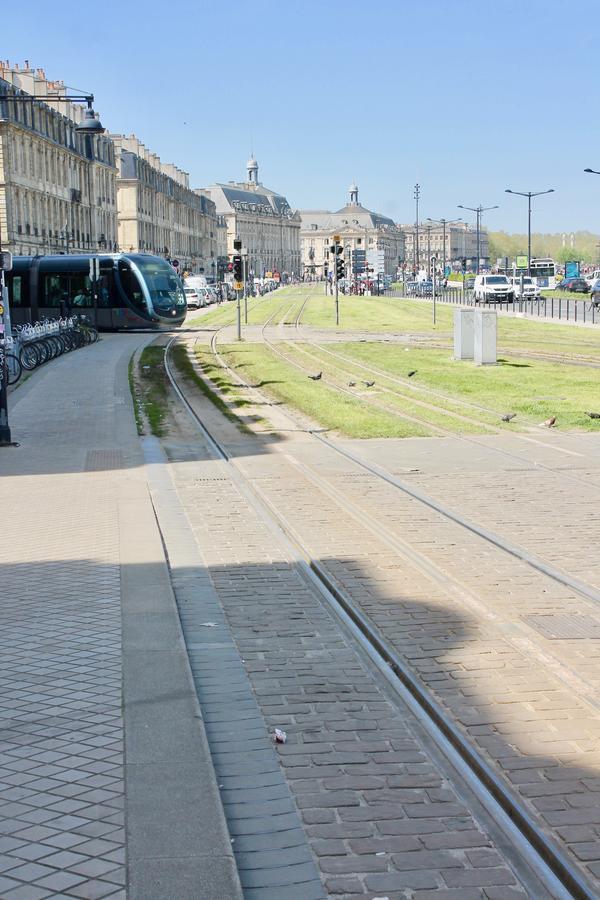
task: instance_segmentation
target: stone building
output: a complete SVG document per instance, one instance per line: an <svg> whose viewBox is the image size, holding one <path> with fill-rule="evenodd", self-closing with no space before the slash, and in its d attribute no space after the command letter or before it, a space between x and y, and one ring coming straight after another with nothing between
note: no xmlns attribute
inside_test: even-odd
<svg viewBox="0 0 600 900"><path fill-rule="evenodd" d="M85 107L61 99L67 92L63 82L47 80L43 69L31 69L27 61L23 68L0 62L0 94L52 97L34 102L21 102L9 99L0 100L0 238L3 247L18 255L29 255L68 252L92 252L115 250L117 243L116 166L112 142L105 135L86 135L75 132L75 125L82 121Z"/></svg>
<svg viewBox="0 0 600 900"><path fill-rule="evenodd" d="M476 268L477 248L477 232L468 223L460 222L447 223L445 229L445 255L444 251L444 225L424 222L419 225L419 256L418 265L415 259L415 235L416 229L414 225L402 225L406 243L406 264L408 269L429 269L429 259L436 257L438 268L442 267L444 258L447 265L459 270L465 257L469 268ZM489 258L488 235L486 229L480 229L480 256L482 263Z"/></svg>
<svg viewBox="0 0 600 900"><path fill-rule="evenodd" d="M189 174L172 164L163 163L158 156L149 150L134 136L111 135L115 148L117 167L118 242L122 252L146 252L178 260L183 268L210 273L216 265L217 249L217 217L214 203L207 197L189 187Z"/></svg>
<svg viewBox="0 0 600 900"><path fill-rule="evenodd" d="M216 204L217 214L224 218L227 228L227 253L230 257L234 251L233 242L237 237L248 251L248 271L256 277L263 277L269 272L276 272L289 277L301 275L300 244L300 219L298 214L292 211L285 197L265 187L258 179L258 163L252 157L247 164L248 180L244 182L217 183L201 191Z"/></svg>
<svg viewBox="0 0 600 900"><path fill-rule="evenodd" d="M358 199L358 187L353 184L349 190L349 202L337 212L318 210L300 210L303 274L308 278L319 278L323 276L324 266L329 260L329 248L335 234L339 235L344 248L348 270L352 252L364 251L366 260L383 274L395 275L404 258L404 232L391 219L380 214L372 212L361 205Z"/></svg>

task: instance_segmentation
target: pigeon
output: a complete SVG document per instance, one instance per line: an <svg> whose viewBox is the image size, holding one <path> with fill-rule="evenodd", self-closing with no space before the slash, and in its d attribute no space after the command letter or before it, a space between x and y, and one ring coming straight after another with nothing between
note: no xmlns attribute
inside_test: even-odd
<svg viewBox="0 0 600 900"><path fill-rule="evenodd" d="M349 383L348 381L348 386L351 387L357 386L355 381L350 381Z"/></svg>
<svg viewBox="0 0 600 900"><path fill-rule="evenodd" d="M556 424L556 418L557 417L553 416L540 424L542 424L547 427L552 427Z"/></svg>
<svg viewBox="0 0 600 900"><path fill-rule="evenodd" d="M502 415L501 420L504 422L510 422L512 419L516 417L516 413L509 413Z"/></svg>
<svg viewBox="0 0 600 900"><path fill-rule="evenodd" d="M322 377L322 371L318 373L313 375L314 374L309 374L308 377L312 380L316 381L321 379Z"/></svg>
<svg viewBox="0 0 600 900"><path fill-rule="evenodd" d="M410 372L409 370L407 377L411 378L412 377L416 374L417 374L417 370L411 370Z"/></svg>
<svg viewBox="0 0 600 900"><path fill-rule="evenodd" d="M585 413L589 418L594 419L600 419L600 413L594 412L585 412Z"/></svg>
<svg viewBox="0 0 600 900"><path fill-rule="evenodd" d="M363 384L367 387L372 387L375 383L375 381L363 381Z"/></svg>

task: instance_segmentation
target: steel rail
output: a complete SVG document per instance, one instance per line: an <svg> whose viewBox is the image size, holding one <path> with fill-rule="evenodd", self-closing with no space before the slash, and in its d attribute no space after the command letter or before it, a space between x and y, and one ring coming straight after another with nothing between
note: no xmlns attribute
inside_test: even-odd
<svg viewBox="0 0 600 900"><path fill-rule="evenodd" d="M414 713L452 766L466 781L486 810L500 826L520 854L524 865L531 867L552 897L594 900L598 894L577 866L573 864L555 841L544 833L524 807L449 718L443 707L423 688L392 646L370 623L343 588L326 570L318 560L313 559L294 530L258 489L247 481L225 448L209 430L179 386L169 364L169 352L175 337L166 346L164 359L166 373L175 392L207 443L214 457L228 464L236 485L260 513L271 530L283 538L300 568L359 641L361 646L395 690ZM363 467L364 461L353 460Z"/></svg>

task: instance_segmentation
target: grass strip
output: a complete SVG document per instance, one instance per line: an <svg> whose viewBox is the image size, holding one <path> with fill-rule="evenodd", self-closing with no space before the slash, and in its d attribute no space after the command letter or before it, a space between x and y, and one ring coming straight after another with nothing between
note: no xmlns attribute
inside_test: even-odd
<svg viewBox="0 0 600 900"><path fill-rule="evenodd" d="M373 409L360 398L347 396L319 381L313 381L293 366L276 356L264 344L246 343L242 345L234 344L221 347L220 352L232 368L242 370L246 379L272 398L284 403L308 416L327 430L333 430L349 437L360 438L432 436L426 424L421 425L386 412Z"/></svg>
<svg viewBox="0 0 600 900"><path fill-rule="evenodd" d="M153 345L143 348L139 361L139 369L141 374L139 394L139 402L150 427L151 433L158 437L164 436L167 430L164 423L167 412L167 399L168 393L167 378L164 368L164 346L157 346ZM136 426L138 421L136 416Z"/></svg>
<svg viewBox="0 0 600 900"><path fill-rule="evenodd" d="M128 379L130 391L132 398L136 428L138 435L143 435L143 425L140 404L140 400L134 376L134 354L132 354L128 364Z"/></svg>
<svg viewBox="0 0 600 900"><path fill-rule="evenodd" d="M536 425L552 416L557 415L557 427L564 429L572 428L589 431L600 431L598 421L587 418L585 411L597 411L599 373L584 366L572 366L527 358L499 358L497 366L475 366L472 362L451 360L447 351L412 346L407 353L395 345L374 343L350 343L338 345L340 352L374 364L380 369L395 375L405 375L408 370L416 370L415 383L473 403L480 404L490 410L496 410L499 416L507 412L516 412L519 418L512 421L510 428L514 429L522 424Z"/></svg>
<svg viewBox="0 0 600 900"><path fill-rule="evenodd" d="M240 408L250 405L250 401L240 398L238 386L228 378L226 371L218 365L209 349L197 346L194 349L194 355L203 372L211 381L217 390L213 389L204 379L200 377L195 369L185 346L181 344L175 344L172 349L172 357L176 367L182 376L192 382L201 392L226 418L234 423L245 433L251 433L251 429L246 426L230 407ZM227 397L228 403L222 398Z"/></svg>

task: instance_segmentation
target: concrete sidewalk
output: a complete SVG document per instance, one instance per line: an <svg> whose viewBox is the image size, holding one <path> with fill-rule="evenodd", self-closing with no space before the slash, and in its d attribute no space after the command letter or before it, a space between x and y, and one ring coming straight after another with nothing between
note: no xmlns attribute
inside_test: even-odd
<svg viewBox="0 0 600 900"><path fill-rule="evenodd" d="M5 900L42 900L46 897L176 899L242 896L170 584L167 566L149 495L129 394L126 365L135 349L152 338L141 335L115 335L51 363L10 394L10 425L20 447L0 450L0 499L5 527L0 559L0 616L3 638L0 650L0 896Z"/></svg>

